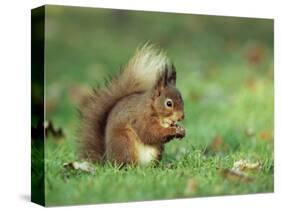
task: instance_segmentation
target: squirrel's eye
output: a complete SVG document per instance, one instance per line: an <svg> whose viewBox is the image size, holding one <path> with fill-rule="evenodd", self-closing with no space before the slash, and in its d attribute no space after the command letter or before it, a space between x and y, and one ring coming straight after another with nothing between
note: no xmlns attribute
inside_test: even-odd
<svg viewBox="0 0 281 212"><path fill-rule="evenodd" d="M172 107L173 105L173 101L170 99L166 99L165 104L167 107Z"/></svg>

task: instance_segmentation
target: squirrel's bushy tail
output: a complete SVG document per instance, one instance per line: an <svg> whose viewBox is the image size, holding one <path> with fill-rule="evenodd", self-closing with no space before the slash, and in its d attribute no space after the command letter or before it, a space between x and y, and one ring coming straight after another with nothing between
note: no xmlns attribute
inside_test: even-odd
<svg viewBox="0 0 281 212"><path fill-rule="evenodd" d="M82 156L97 162L103 158L105 151L105 130L107 118L114 105L123 97L136 93L143 92L149 89L154 85L159 74L164 68L168 60L165 54L151 46L145 45L145 46L137 50L134 56L125 67L120 74L112 78L105 87L96 90L88 97L87 102L81 110L82 123L80 135L79 139L82 146Z"/></svg>

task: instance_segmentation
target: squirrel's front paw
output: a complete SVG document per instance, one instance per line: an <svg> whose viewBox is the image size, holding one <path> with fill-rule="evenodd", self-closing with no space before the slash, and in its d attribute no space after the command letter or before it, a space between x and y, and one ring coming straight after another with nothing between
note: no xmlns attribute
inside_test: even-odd
<svg viewBox="0 0 281 212"><path fill-rule="evenodd" d="M181 126L177 126L176 129L176 133L175 137L177 138L181 138L185 137L185 129Z"/></svg>

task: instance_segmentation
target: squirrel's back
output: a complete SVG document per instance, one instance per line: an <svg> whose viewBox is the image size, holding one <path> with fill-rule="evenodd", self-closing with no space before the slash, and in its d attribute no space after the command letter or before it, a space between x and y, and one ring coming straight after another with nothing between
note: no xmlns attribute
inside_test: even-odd
<svg viewBox="0 0 281 212"><path fill-rule="evenodd" d="M93 161L98 161L104 158L105 150L105 130L107 123L107 119L110 112L119 101L125 97L137 93L144 92L152 88L160 73L164 68L167 63L167 57L160 51L151 46L145 45L145 46L137 50L133 57L121 72L121 73L112 78L106 86L99 89L95 89L91 95L87 97L87 102L81 110L82 124L80 130L80 135L79 139L82 149L82 156Z"/></svg>

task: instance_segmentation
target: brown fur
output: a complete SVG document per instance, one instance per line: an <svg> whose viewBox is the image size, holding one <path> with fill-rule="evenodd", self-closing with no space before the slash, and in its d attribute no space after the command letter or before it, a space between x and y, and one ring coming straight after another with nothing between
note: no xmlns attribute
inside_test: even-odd
<svg viewBox="0 0 281 212"><path fill-rule="evenodd" d="M171 124L182 119L184 115L183 108L183 101L179 92L176 88L176 71L174 66L170 64L162 53L158 53L150 47L146 46L137 52L135 56L118 76L112 79L107 86L94 92L88 99L87 103L81 112L82 116L82 123L80 137L82 156L96 162L106 159L118 164L139 164L161 159L164 148L164 144L174 138L185 136L184 128ZM165 106L167 99L171 99L173 103L173 108ZM149 80L149 76L143 75L142 70L152 74Z"/></svg>

